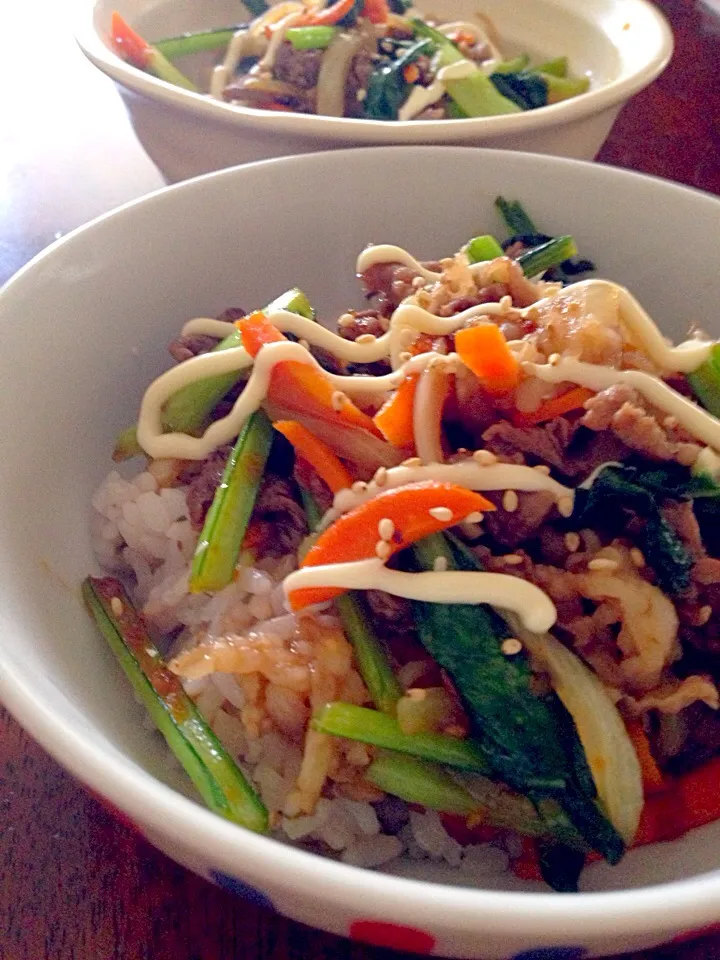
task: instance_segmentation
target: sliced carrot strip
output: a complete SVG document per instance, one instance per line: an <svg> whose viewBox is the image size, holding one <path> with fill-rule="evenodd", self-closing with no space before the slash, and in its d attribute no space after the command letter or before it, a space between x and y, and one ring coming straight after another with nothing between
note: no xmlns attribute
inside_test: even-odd
<svg viewBox="0 0 720 960"><path fill-rule="evenodd" d="M528 413L517 411L513 416L514 422L518 425L532 425L555 419L583 406L586 401L595 395L594 391L584 387L574 387L562 394L548 400L541 404L536 411Z"/></svg>
<svg viewBox="0 0 720 960"><path fill-rule="evenodd" d="M334 493L351 486L353 481L349 472L332 450L301 424L296 421L277 421L273 425L276 430L284 435L293 446L298 456L302 458L312 466L318 475L330 489Z"/></svg>
<svg viewBox="0 0 720 960"><path fill-rule="evenodd" d="M387 440L396 447L412 447L414 443L413 412L416 392L420 374L410 374L403 380L399 386L373 418L376 426Z"/></svg>
<svg viewBox="0 0 720 960"><path fill-rule="evenodd" d="M665 783L663 775L652 754L649 740L645 732L642 721L638 718L630 718L625 720L626 729L639 760L645 794L664 789Z"/></svg>
<svg viewBox="0 0 720 960"><path fill-rule="evenodd" d="M403 77L407 83L414 83L418 80L420 73L418 66L414 63L411 63L406 66L403 71Z"/></svg>
<svg viewBox="0 0 720 960"><path fill-rule="evenodd" d="M455 348L461 359L480 380L485 390L492 395L500 396L513 390L519 382L520 368L517 360L508 347L505 338L499 328L494 323L480 323L475 326L459 330L455 334Z"/></svg>
<svg viewBox="0 0 720 960"><path fill-rule="evenodd" d="M377 24L387 22L390 11L387 0L365 0L363 10L364 16L373 23Z"/></svg>
<svg viewBox="0 0 720 960"><path fill-rule="evenodd" d="M333 25L343 18L352 10L355 0L337 0L337 2L322 10L313 13L309 13L295 22L294 26L326 26Z"/></svg>
<svg viewBox="0 0 720 960"><path fill-rule="evenodd" d="M147 69L153 50L152 46L135 31L130 26L117 11L113 11L111 19L111 41L116 53L128 62L141 69Z"/></svg>
<svg viewBox="0 0 720 960"><path fill-rule="evenodd" d="M475 511L487 512L496 508L486 498L461 486L429 480L385 491L340 517L322 533L302 562L302 567L356 561L373 557L378 542L380 521L386 518L394 525L394 534L388 545L390 555L425 537L457 524ZM342 588L313 587L294 590L289 598L292 608L297 611L311 604L324 602L345 592ZM447 508L447 519L443 509L437 512L435 508Z"/></svg>
<svg viewBox="0 0 720 960"><path fill-rule="evenodd" d="M285 361L274 366L271 374L269 395L285 408L315 418L346 427L363 429L378 437L382 436L371 418L360 410L349 398L344 397L341 405L333 404L333 397L338 393L329 379L315 367L296 361ZM241 332L243 345L253 358L264 345L288 340L261 311L239 319L236 323Z"/></svg>

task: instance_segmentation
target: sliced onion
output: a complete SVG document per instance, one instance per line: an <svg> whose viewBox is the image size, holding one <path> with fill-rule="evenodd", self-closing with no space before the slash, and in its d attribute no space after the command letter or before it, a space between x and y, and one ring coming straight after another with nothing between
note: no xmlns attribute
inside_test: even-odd
<svg viewBox="0 0 720 960"><path fill-rule="evenodd" d="M332 41L323 55L317 83L316 113L320 115L342 117L344 113L346 84L351 62L364 43L364 36L359 33L343 33L338 34Z"/></svg>
<svg viewBox="0 0 720 960"><path fill-rule="evenodd" d="M448 375L439 363L428 365L421 373L416 392L413 413L413 429L417 456L427 463L444 463L444 458L441 439L443 409L448 395L450 383Z"/></svg>
<svg viewBox="0 0 720 960"><path fill-rule="evenodd" d="M630 845L636 834L644 802L642 779L639 761L620 714L600 681L581 659L549 634L538 635L527 632L516 618L508 617L513 629L539 664L548 672L554 689L573 719L596 786L599 798L610 820L627 845Z"/></svg>
<svg viewBox="0 0 720 960"><path fill-rule="evenodd" d="M266 403L265 407L272 420L293 419L301 423L317 437L328 445L337 455L355 465L369 475L373 474L380 465L389 468L398 465L404 457L403 452L361 428L348 427L314 418L279 405Z"/></svg>

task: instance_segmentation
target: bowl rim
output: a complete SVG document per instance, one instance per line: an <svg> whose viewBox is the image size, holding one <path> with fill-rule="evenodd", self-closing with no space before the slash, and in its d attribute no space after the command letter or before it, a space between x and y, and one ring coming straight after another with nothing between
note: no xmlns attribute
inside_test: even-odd
<svg viewBox="0 0 720 960"><path fill-rule="evenodd" d="M474 931L501 937L531 936L546 942L584 942L608 937L608 917L613 918L612 937L671 934L716 922L720 905L720 870L649 887L575 894L486 890L405 878L344 864L254 833L225 820L160 781L129 758L105 750L84 735L84 729L58 717L34 692L31 680L5 656L0 633L0 696L4 705L41 746L76 777L140 823L162 835L170 835L232 871L237 863L247 862L248 872L270 877L269 886L290 891L302 884L312 885L316 902L363 904L358 913L415 926L418 915L430 929ZM392 153L393 160L417 160L418 152L448 157L469 153L465 146L422 146L359 148L268 159L205 174L134 199L80 226L45 248L0 288L0 305L6 298L23 297L23 287L61 249L141 205L151 208L176 191L202 193L205 182L242 179L246 172L273 164L288 167L326 162L343 165L347 156ZM719 197L660 178L602 164L523 152L472 148L479 159L488 154L506 160L569 167L580 165L589 175L634 181L655 181L666 192L690 194L720 207Z"/></svg>
<svg viewBox="0 0 720 960"><path fill-rule="evenodd" d="M75 39L86 57L100 70L122 86L167 106L187 110L195 116L228 125L250 126L261 133L273 132L305 138L322 136L328 140L380 143L468 141L482 137L489 138L544 129L583 119L623 103L658 77L670 61L674 48L674 35L665 15L648 0L611 0L617 6L621 4L629 16L634 8L655 22L658 29L658 45L648 56L639 58L626 77L612 81L569 100L518 114L476 118L415 121L389 121L331 117L263 110L220 102L200 93L185 90L158 79L128 64L111 51L93 25L93 13L100 0L84 0L79 9L75 23ZM549 0L554 4L572 4L572 0ZM584 0L586 9L591 0Z"/></svg>

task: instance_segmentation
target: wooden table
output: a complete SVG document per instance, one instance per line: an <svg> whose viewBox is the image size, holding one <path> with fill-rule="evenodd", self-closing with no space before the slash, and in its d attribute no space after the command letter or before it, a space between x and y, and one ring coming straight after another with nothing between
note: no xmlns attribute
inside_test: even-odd
<svg viewBox="0 0 720 960"><path fill-rule="evenodd" d="M167 860L113 819L6 716L0 712L0 960L285 960L291 958L374 960L396 956L313 931L267 913L217 889ZM24 0L0 10L0 282L56 237L119 203L160 186L163 182L136 142L112 84L93 70L76 50L58 0ZM625 109L600 157L601 161L652 173L720 194L720 8L719 0L661 0L675 31L678 52L665 75ZM720 958L720 937L653 952L652 958Z"/></svg>

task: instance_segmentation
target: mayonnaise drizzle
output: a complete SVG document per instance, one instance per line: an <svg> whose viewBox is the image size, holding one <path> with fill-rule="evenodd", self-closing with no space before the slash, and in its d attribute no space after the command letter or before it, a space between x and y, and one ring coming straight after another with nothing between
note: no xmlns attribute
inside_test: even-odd
<svg viewBox="0 0 720 960"><path fill-rule="evenodd" d="M427 269L405 249L395 245L387 244L368 245L361 253L356 260L356 273L360 275L373 266L380 263L399 263L406 266L430 283L440 279L441 274Z"/></svg>
<svg viewBox="0 0 720 960"><path fill-rule="evenodd" d="M469 571L459 571L408 573L388 569L379 558L302 568L288 575L284 581L286 597L294 590L312 587L337 587L356 590L379 590L407 599L450 604L475 604L490 603L495 607L515 613L527 629L533 632L545 632L553 626L557 617L555 606L547 595L533 584L516 577L504 574Z"/></svg>
<svg viewBox="0 0 720 960"><path fill-rule="evenodd" d="M403 370L383 376L347 376L332 374L324 370L313 356L299 343L286 341L265 345L253 361L249 354L241 347L203 354L192 358L165 372L152 383L144 395L139 416L137 434L139 445L153 458L205 459L214 449L236 438L244 422L258 408L266 396L272 369L277 363L290 360L314 366L338 389L350 395L380 395L397 386L404 373L421 372L432 360L452 366L460 361L456 354L445 356L427 353L416 356L405 364ZM174 393L199 379L243 370L252 365L253 369L245 387L228 415L212 423L200 438L176 432L162 434L162 407Z"/></svg>
<svg viewBox="0 0 720 960"><path fill-rule="evenodd" d="M398 112L398 119L402 121L411 120L425 109L440 100L447 91L447 81L463 79L477 72L478 68L471 60L463 59L445 66L438 70L431 85L427 87L415 85L406 101L400 108Z"/></svg>
<svg viewBox="0 0 720 960"><path fill-rule="evenodd" d="M632 294L625 288L609 281L600 279L589 279L569 286L560 291L563 299L587 292L602 292L610 296L617 295L621 322L633 339L664 372L691 373L707 359L714 344L710 341L690 340L674 346L663 336L655 323Z"/></svg>
<svg viewBox="0 0 720 960"><path fill-rule="evenodd" d="M617 370L610 367L586 363L570 358L563 358L555 365L522 364L525 372L549 383L571 382L599 392L616 384L624 383L634 388L655 407L677 418L678 422L695 437L716 450L720 450L720 421L680 394L656 376L638 370Z"/></svg>
<svg viewBox="0 0 720 960"><path fill-rule="evenodd" d="M567 499L572 503L575 492L547 475L528 466L511 464L499 464L483 465L469 459L451 464L433 464L413 466L399 466L387 470L380 488L373 479L363 490L343 489L335 495L332 507L324 515L319 526L320 530L326 528L341 515L370 500L383 490L398 488L413 483L431 479L441 483L451 483L476 491L490 491L511 489L522 492L544 491L553 495L557 501Z"/></svg>

